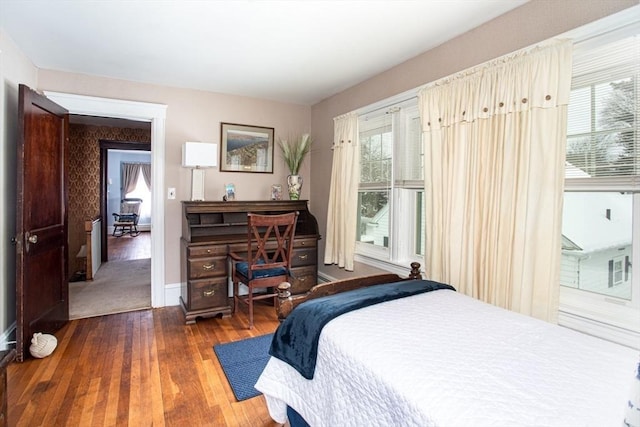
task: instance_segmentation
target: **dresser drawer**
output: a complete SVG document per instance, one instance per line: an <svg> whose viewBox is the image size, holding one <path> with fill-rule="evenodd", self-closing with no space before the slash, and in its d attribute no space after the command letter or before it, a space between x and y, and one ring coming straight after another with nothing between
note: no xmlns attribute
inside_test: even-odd
<svg viewBox="0 0 640 427"><path fill-rule="evenodd" d="M292 256L291 262L292 267L296 267L310 265L316 266L317 262L317 251L315 247L310 248L300 248L294 249Z"/></svg>
<svg viewBox="0 0 640 427"><path fill-rule="evenodd" d="M227 260L226 256L218 256L220 257L197 258L191 258L187 260L188 264L188 279L197 279L211 277L219 277L227 275Z"/></svg>
<svg viewBox="0 0 640 427"><path fill-rule="evenodd" d="M314 286L316 285L317 281L317 268L315 264L313 266L299 267L291 269L292 275L290 278L291 287L290 292L293 294L305 293Z"/></svg>
<svg viewBox="0 0 640 427"><path fill-rule="evenodd" d="M229 305L228 298L228 289L227 280L226 276L222 278L209 280L201 280L189 281L188 285L189 289L189 310L195 310L221 307L225 307Z"/></svg>
<svg viewBox="0 0 640 427"><path fill-rule="evenodd" d="M316 248L317 244L317 238L313 237L314 238L308 238L294 239L294 245L293 243L294 248L299 248L303 247Z"/></svg>
<svg viewBox="0 0 640 427"><path fill-rule="evenodd" d="M190 258L200 257L223 256L227 255L227 245L212 245L210 246L195 246L187 248L187 256Z"/></svg>

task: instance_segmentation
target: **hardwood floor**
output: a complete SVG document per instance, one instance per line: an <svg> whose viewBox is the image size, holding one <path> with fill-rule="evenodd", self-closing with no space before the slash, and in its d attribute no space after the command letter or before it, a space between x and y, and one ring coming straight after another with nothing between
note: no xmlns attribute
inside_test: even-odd
<svg viewBox="0 0 640 427"><path fill-rule="evenodd" d="M114 237L109 234L107 238L108 260L111 261L130 260L150 258L151 256L151 233L147 231L148 232L140 232L140 234L134 237L127 235L120 237Z"/></svg>
<svg viewBox="0 0 640 427"><path fill-rule="evenodd" d="M13 363L8 370L8 426L252 426L276 426L269 416L263 395L237 403L212 348L214 344L232 341L273 332L278 324L274 307L258 303L255 308L255 327L248 331L245 311L230 317L198 320L195 325L185 325L183 313L179 307L168 307L71 321L57 334L58 348L46 359L30 359L22 363Z"/></svg>

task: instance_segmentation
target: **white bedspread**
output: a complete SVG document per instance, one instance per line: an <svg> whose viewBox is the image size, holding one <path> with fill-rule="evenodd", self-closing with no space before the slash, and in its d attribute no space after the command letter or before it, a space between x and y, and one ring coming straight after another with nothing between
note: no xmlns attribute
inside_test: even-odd
<svg viewBox="0 0 640 427"><path fill-rule="evenodd" d="M303 416L311 426L534 426L538 427L621 426L625 408L639 356L638 351L489 305L452 291L440 290L372 306L343 315L330 322L321 333L314 380L306 380L287 364L272 357L255 387L265 395L271 417L278 422L285 422L287 403Z"/></svg>

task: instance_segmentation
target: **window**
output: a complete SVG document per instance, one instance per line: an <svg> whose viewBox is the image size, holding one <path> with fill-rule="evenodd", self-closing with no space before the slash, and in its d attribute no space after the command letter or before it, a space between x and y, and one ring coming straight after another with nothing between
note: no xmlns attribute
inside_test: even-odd
<svg viewBox="0 0 640 427"><path fill-rule="evenodd" d="M593 324L607 325L597 331L590 329L585 331L625 343L630 340L620 337L621 331L631 331L632 335L640 333L640 274L633 272L633 265L640 265L640 119L638 112L640 93L640 38L636 27L630 34L628 27L626 33L615 37L615 32L608 33L606 41L589 40L590 46L577 46L574 56L572 87L568 111L565 192L563 213L560 309L560 323L580 317L588 319Z"/></svg>
<svg viewBox="0 0 640 427"><path fill-rule="evenodd" d="M358 224L356 253L369 261L376 260L401 265L406 269L407 262L417 260L422 263L425 251L424 220L425 215L423 165L424 155L417 100L413 99L360 116L359 123L360 164L361 170L358 197Z"/></svg>
<svg viewBox="0 0 640 427"><path fill-rule="evenodd" d="M140 206L140 215L139 222L142 224L146 224L150 223L151 215L151 193L145 181L141 170L138 175L136 186L134 190L130 192L125 195L126 198L139 198L143 200Z"/></svg>

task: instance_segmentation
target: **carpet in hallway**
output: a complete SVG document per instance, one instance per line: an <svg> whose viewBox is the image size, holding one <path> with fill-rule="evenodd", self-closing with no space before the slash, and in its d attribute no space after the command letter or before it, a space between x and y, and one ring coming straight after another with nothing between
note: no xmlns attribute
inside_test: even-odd
<svg viewBox="0 0 640 427"><path fill-rule="evenodd" d="M151 259L145 259L122 261L112 261L102 264L93 281L73 282L69 283L69 291L70 319L77 319L138 310L151 307Z"/></svg>

